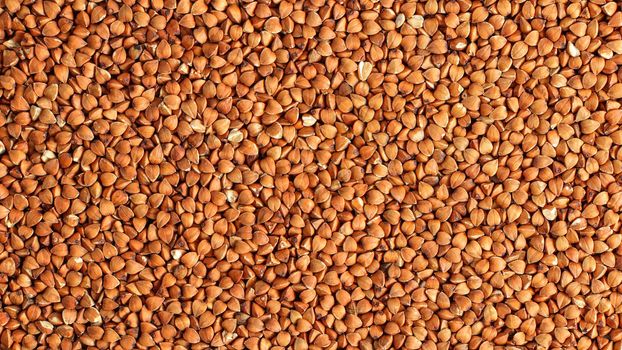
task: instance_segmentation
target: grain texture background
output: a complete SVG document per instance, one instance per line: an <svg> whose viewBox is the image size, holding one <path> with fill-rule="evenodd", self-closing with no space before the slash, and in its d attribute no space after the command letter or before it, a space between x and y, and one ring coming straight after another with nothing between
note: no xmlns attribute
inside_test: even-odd
<svg viewBox="0 0 622 350"><path fill-rule="evenodd" d="M622 274L620 211L622 204L622 111L622 2L599 0L456 0L402 1L336 0L276 1L203 0L0 0L0 349L121 350L144 349L442 350L491 349L617 349L621 348Z"/></svg>

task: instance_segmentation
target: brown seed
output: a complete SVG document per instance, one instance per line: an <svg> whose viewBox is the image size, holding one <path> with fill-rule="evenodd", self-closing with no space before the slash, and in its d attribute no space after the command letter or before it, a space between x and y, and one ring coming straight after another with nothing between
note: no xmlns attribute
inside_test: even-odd
<svg viewBox="0 0 622 350"><path fill-rule="evenodd" d="M219 0L98 3L6 0L0 18L0 233L0 348L213 348L288 349L613 348L619 343L620 232L620 166L622 84L618 72L622 15L617 2L470 2L460 1L392 2L236 2Z"/></svg>

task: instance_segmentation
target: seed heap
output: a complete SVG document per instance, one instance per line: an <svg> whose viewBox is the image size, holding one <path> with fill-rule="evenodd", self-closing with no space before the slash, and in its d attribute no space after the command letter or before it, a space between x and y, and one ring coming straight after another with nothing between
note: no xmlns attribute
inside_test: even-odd
<svg viewBox="0 0 622 350"><path fill-rule="evenodd" d="M323 0L289 1L211 0L148 0L100 1L0 0L0 349L396 349L614 349L622 345L622 242L620 215L622 203L622 11L619 2L600 0L458 1Z"/></svg>

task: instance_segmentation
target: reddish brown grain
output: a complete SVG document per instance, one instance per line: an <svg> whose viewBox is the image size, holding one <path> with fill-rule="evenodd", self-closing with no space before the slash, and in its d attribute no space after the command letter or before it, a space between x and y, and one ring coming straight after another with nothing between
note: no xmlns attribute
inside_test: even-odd
<svg viewBox="0 0 622 350"><path fill-rule="evenodd" d="M622 108L622 10L616 1L470 1L348 1L148 0L100 1L0 0L0 349L262 349L426 349L616 349L621 347L622 259L620 214L622 205Z"/></svg>

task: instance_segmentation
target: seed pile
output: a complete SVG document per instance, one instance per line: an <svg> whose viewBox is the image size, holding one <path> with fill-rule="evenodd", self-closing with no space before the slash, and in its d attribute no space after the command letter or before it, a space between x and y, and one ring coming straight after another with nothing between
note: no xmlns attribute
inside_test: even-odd
<svg viewBox="0 0 622 350"><path fill-rule="evenodd" d="M622 10L614 1L471 1L309 0L305 1L173 0L76 1L0 0L0 349L440 349L613 349L621 345L622 282L621 213L622 203Z"/></svg>

